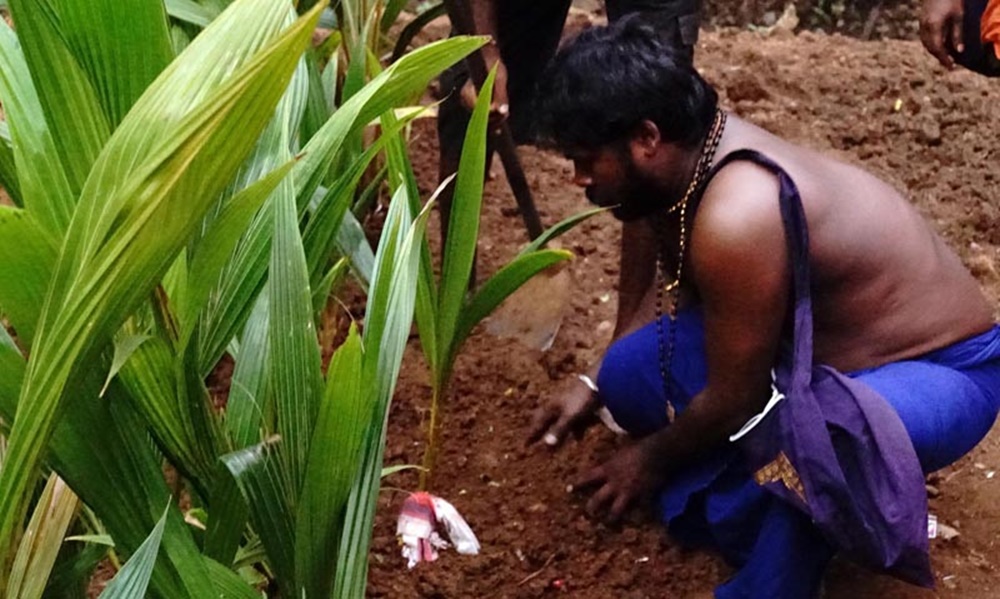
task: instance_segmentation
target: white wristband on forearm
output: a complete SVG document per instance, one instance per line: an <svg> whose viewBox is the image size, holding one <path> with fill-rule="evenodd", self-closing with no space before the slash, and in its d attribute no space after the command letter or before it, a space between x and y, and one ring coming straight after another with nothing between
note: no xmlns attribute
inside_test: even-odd
<svg viewBox="0 0 1000 599"><path fill-rule="evenodd" d="M585 385L595 394L599 394L599 388L590 376L586 374L578 374L577 378Z"/></svg>
<svg viewBox="0 0 1000 599"><path fill-rule="evenodd" d="M602 406L597 409L597 415L604 425L616 434L623 435L628 433L616 422L607 407ZM593 379L586 374L580 374L576 377L594 393L592 394L599 395L599 389Z"/></svg>

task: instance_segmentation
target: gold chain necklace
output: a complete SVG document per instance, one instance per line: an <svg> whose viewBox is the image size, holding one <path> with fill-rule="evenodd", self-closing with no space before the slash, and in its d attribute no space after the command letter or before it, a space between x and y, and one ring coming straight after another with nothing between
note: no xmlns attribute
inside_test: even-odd
<svg viewBox="0 0 1000 599"><path fill-rule="evenodd" d="M670 373L675 343L677 311L687 237L687 209L690 200L702 191L706 176L710 170L726 124L727 116L722 110L717 109L714 121L703 147L692 178L682 198L665 212L664 216L679 212L679 225L678 250L675 273L672 281L666 285L664 250L664 244L661 238L661 232L657 229L657 282L656 318L659 360L668 421L672 423L676 413L671 398ZM663 334L663 293L670 293L671 301L669 313L670 322L669 339Z"/></svg>

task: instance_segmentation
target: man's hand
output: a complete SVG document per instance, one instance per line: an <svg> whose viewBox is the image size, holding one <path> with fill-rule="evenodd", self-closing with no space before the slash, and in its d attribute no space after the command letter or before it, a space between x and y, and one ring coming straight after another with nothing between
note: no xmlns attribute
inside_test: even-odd
<svg viewBox="0 0 1000 599"><path fill-rule="evenodd" d="M922 43L929 52L938 59L941 64L947 68L953 68L955 63L953 57L949 51L949 47L960 53L964 51L963 36L963 23L964 9L962 0L923 0L920 21L920 35Z"/></svg>
<svg viewBox="0 0 1000 599"><path fill-rule="evenodd" d="M503 61L496 59L495 64L497 72L495 79L489 118L489 126L491 131L496 132L507 119L509 112L509 101L507 91L507 71ZM460 91L460 100L463 106L470 112L474 109L478 95L477 89L470 77Z"/></svg>
<svg viewBox="0 0 1000 599"><path fill-rule="evenodd" d="M596 488L586 505L587 512L596 517L606 511L608 520L614 522L619 520L624 513L636 500L649 494L662 486L665 481L663 474L667 469L657 462L655 448L656 435L652 435L620 450L608 461L592 470L573 487L581 489Z"/></svg>
<svg viewBox="0 0 1000 599"><path fill-rule="evenodd" d="M585 384L575 378L569 382L570 388L556 398L548 401L534 413L528 444L533 443L542 438L548 446L557 446L563 441L567 433L572 432L579 436L590 426L597 422L595 411L599 405L599 399Z"/></svg>

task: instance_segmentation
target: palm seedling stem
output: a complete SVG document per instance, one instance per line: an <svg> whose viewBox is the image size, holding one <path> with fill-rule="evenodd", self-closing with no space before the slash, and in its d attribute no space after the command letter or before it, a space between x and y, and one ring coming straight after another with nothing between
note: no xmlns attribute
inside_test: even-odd
<svg viewBox="0 0 1000 599"><path fill-rule="evenodd" d="M440 410L440 403L446 392L446 382L443 381L433 386L428 427L428 442L425 449L419 481L419 489L424 492L430 487L436 463L440 440L441 420L443 415Z"/></svg>

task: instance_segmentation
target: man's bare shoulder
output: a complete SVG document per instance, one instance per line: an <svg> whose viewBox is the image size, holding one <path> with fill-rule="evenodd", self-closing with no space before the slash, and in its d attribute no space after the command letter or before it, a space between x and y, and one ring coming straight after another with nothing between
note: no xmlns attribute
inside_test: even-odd
<svg viewBox="0 0 1000 599"><path fill-rule="evenodd" d="M765 169L755 164L741 161L732 163L721 170L709 184L696 213L691 238L691 260L699 285L737 292L732 286L747 290L752 287L781 285L787 263L785 238L780 213L778 195L780 187L775 176Z"/></svg>
<svg viewBox="0 0 1000 599"><path fill-rule="evenodd" d="M717 173L707 186L697 210L694 223L693 242L708 241L712 246L733 244L737 248L758 243L761 238L777 234L783 239L779 205L780 186L777 177L767 169L749 161L737 161L727 165Z"/></svg>

